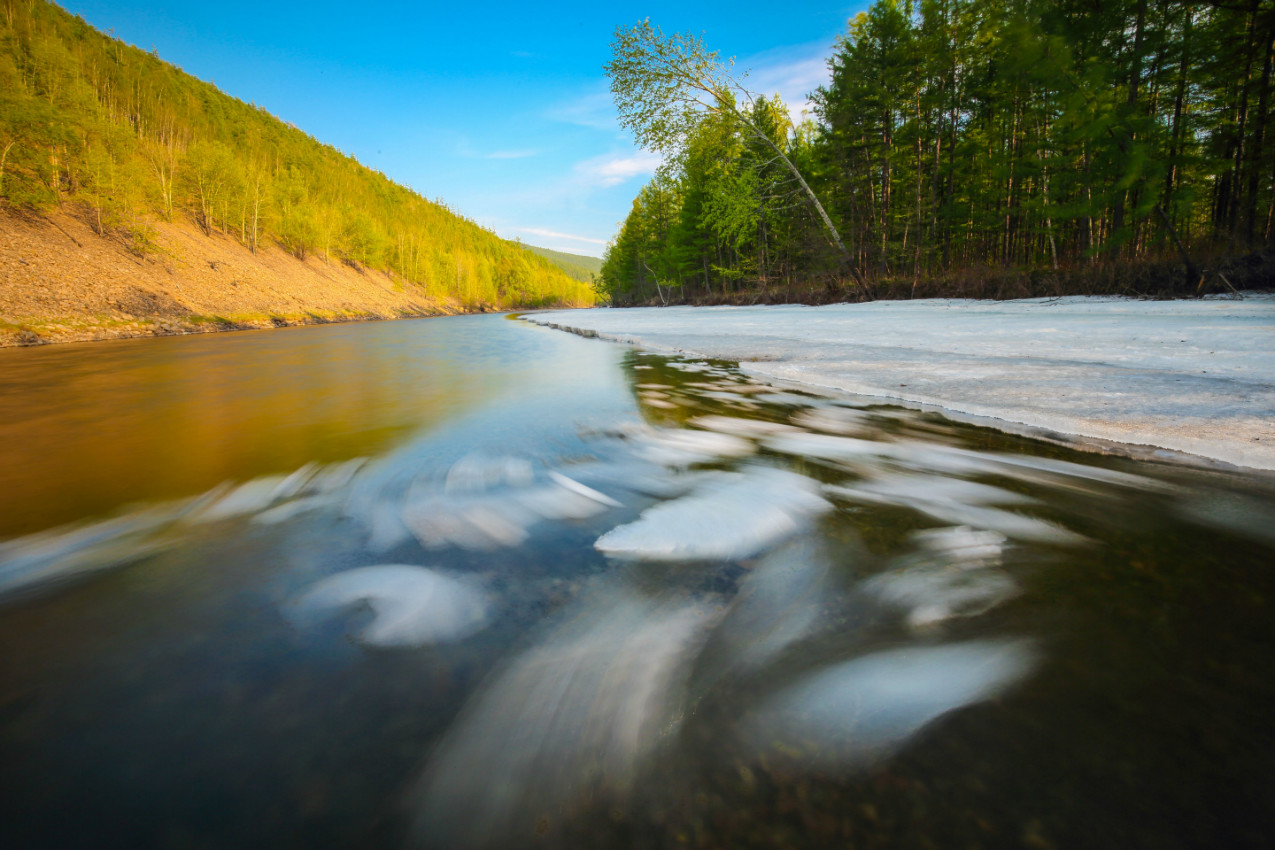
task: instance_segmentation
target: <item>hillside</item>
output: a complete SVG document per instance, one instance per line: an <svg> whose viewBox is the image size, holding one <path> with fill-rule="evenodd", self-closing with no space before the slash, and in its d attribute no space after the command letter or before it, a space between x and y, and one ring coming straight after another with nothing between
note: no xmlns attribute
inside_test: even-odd
<svg viewBox="0 0 1275 850"><path fill-rule="evenodd" d="M587 283L591 283L594 277L600 273L602 268L602 259L590 256L575 254L524 244L523 248L548 260L572 278Z"/></svg>
<svg viewBox="0 0 1275 850"><path fill-rule="evenodd" d="M6 4L0 19L0 201L6 275L0 282L0 317L11 325L47 320L92 320L96 265L110 252L130 256L139 269L170 268L185 281L184 306L219 306L227 312L299 313L330 309L379 314L386 310L459 309L592 304L592 289L546 260L405 188L260 109L233 98L150 54L100 33L78 17L42 0ZM208 252L246 253L247 258L214 260L257 269L274 284L271 298L215 297L198 289L208 281L191 271ZM54 308L32 288L66 280L61 263L78 263L83 305L69 292L53 298L59 312L20 312ZM390 281L395 303L352 295L372 291L349 275ZM321 281L348 278L352 290L326 292ZM64 232L83 229L73 246ZM199 246L199 237L218 246ZM43 239L49 251L35 250Z"/></svg>

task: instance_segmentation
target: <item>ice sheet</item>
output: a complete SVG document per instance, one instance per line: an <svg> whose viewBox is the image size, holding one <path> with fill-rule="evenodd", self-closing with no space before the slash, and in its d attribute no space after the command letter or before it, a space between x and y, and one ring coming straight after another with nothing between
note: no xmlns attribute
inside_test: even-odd
<svg viewBox="0 0 1275 850"><path fill-rule="evenodd" d="M590 331L604 338L632 340L647 349L737 361L752 375L921 404L1086 438L1159 447L1260 469L1275 469L1275 295L1247 294L1244 300L1156 301L1077 297L1000 302L957 300L896 301L823 306L685 307L565 311L529 315L531 321Z"/></svg>

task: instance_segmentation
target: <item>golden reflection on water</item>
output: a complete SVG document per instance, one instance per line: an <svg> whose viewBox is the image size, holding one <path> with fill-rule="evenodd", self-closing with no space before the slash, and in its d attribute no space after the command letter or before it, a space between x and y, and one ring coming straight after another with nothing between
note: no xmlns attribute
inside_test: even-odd
<svg viewBox="0 0 1275 850"><path fill-rule="evenodd" d="M149 339L0 350L0 540L111 511L130 503L193 496L222 482L291 471L310 461L330 462L379 453L406 436L498 396L518 370L489 369L466 361L464 338L474 326L435 320L285 329L203 337Z"/></svg>

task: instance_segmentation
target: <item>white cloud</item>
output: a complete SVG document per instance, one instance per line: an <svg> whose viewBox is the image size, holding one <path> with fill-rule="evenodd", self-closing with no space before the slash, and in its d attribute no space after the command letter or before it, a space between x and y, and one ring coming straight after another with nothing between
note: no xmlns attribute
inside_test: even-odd
<svg viewBox="0 0 1275 850"><path fill-rule="evenodd" d="M753 56L748 62L739 64L751 69L742 82L749 91L768 97L778 93L788 107L793 124L801 123L803 110L809 113L807 117L814 118L812 106L807 96L830 81L830 71L826 62L833 52L833 46L824 42L772 50Z"/></svg>
<svg viewBox="0 0 1275 850"><path fill-rule="evenodd" d="M576 242L581 242L591 244L604 245L608 244L606 240L590 237L576 235L554 231L548 229L533 227L516 227L511 229L521 232L543 237L557 239L564 239Z"/></svg>
<svg viewBox="0 0 1275 850"><path fill-rule="evenodd" d="M482 155L483 159L499 160L518 159L536 156L541 152L537 150L508 150L506 151L497 151Z"/></svg>
<svg viewBox="0 0 1275 850"><path fill-rule="evenodd" d="M548 119L606 131L617 131L618 126L611 94L605 89L596 90L580 96L573 100L550 108L545 114Z"/></svg>
<svg viewBox="0 0 1275 850"><path fill-rule="evenodd" d="M662 161L661 156L645 151L629 154L610 154L589 159L577 164L574 169L576 178L589 185L604 188L618 185L636 177L653 175Z"/></svg>

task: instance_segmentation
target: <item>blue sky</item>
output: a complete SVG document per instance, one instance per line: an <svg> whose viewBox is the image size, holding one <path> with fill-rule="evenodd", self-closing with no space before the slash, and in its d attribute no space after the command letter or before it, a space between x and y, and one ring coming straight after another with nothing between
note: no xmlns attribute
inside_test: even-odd
<svg viewBox="0 0 1275 850"><path fill-rule="evenodd" d="M162 58L244 100L253 102L398 181L511 239L599 257L657 160L637 148L616 122L603 70L615 28L648 17L665 31L702 32L708 45L752 70L749 88L779 94L794 105L826 78L825 59L848 18L867 4L804 3L635 3L534 5L522 3L311 3L228 0L214 4L149 0L69 0L65 6L97 27L143 49L156 48Z"/></svg>

